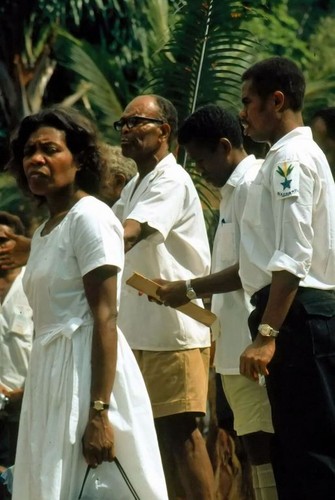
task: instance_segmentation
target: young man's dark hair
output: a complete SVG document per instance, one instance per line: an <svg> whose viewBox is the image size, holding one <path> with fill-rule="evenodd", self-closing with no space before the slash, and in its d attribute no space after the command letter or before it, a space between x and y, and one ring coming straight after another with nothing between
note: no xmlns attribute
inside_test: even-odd
<svg viewBox="0 0 335 500"><path fill-rule="evenodd" d="M220 139L224 137L228 138L232 146L238 148L243 148L243 138L240 124L237 116L217 105L212 104L208 104L199 108L184 121L178 132L178 141L180 145L185 145L192 141L196 141L201 144L209 147L215 149Z"/></svg>
<svg viewBox="0 0 335 500"><path fill-rule="evenodd" d="M261 97L266 97L272 93L279 90L283 93L288 101L289 107L294 111L298 111L302 109L305 90L305 79L299 67L291 60L281 57L272 57L259 62L252 66L243 73L242 77L242 81L251 80L253 90Z"/></svg>

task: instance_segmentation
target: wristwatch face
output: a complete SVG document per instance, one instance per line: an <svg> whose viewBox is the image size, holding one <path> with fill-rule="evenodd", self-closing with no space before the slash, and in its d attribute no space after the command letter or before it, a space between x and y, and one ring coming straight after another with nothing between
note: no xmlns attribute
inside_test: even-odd
<svg viewBox="0 0 335 500"><path fill-rule="evenodd" d="M192 287L189 287L186 292L186 296L191 300L196 299L197 297L196 293Z"/></svg>
<svg viewBox="0 0 335 500"><path fill-rule="evenodd" d="M186 294L187 297L191 300L195 299L197 297L195 291L193 289L189 289Z"/></svg>
<svg viewBox="0 0 335 500"><path fill-rule="evenodd" d="M266 336L270 336L271 332L271 327L268 325L260 325L259 328L259 333L260 331L261 335Z"/></svg>
<svg viewBox="0 0 335 500"><path fill-rule="evenodd" d="M98 400L93 402L93 406L92 407L97 411L101 411L109 407L107 406L110 406L102 401L100 401Z"/></svg>
<svg viewBox="0 0 335 500"><path fill-rule="evenodd" d="M275 330L269 325L265 324L261 324L260 326L259 324L258 330L261 335L267 337L276 337L278 334L279 333Z"/></svg>

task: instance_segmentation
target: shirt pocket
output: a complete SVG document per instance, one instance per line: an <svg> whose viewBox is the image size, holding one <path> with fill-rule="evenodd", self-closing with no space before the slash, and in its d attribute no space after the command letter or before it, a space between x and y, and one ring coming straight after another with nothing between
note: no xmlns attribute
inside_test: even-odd
<svg viewBox="0 0 335 500"><path fill-rule="evenodd" d="M21 336L19 335L24 335L31 334L32 330L32 312L29 306L16 304L13 307L13 311L14 313L12 317L12 321L10 327L10 331L15 334Z"/></svg>

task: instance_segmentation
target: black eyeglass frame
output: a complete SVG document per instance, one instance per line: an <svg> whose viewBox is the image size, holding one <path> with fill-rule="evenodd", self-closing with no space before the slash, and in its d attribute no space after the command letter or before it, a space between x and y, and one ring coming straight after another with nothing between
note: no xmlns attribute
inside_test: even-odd
<svg viewBox="0 0 335 500"><path fill-rule="evenodd" d="M164 120L160 119L157 119L149 117L139 116L135 115L135 116L126 117L114 122L113 126L116 131L121 131L124 125L126 125L128 129L131 129L135 127L143 122L146 122L164 124Z"/></svg>

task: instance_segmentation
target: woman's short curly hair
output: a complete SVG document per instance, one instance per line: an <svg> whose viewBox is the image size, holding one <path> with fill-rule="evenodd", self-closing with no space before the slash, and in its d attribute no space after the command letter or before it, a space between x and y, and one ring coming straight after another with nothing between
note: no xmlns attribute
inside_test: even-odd
<svg viewBox="0 0 335 500"><path fill-rule="evenodd" d="M106 171L105 163L101 159L101 155L98 143L97 130L91 121L78 111L72 108L67 108L59 106L46 108L35 114L30 115L24 118L20 124L11 142L11 157L7 165L7 169L14 175L20 188L26 193L31 195L27 180L23 168L24 147L32 133L42 127L51 127L59 130L64 131L66 144L73 156L76 163L80 168L76 175L76 182L79 188L92 195L98 194L101 184L105 181ZM45 197L33 196L43 202Z"/></svg>

